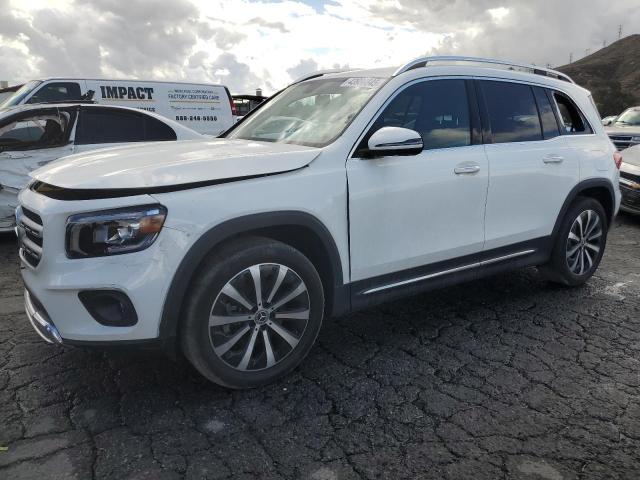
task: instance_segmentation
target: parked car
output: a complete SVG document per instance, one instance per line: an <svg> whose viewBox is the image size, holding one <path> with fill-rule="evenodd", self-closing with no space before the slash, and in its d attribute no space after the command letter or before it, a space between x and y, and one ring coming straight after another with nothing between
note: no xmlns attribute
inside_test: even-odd
<svg viewBox="0 0 640 480"><path fill-rule="evenodd" d="M64 156L132 142L141 142L201 139L205 137L190 129L154 113L123 107L71 103L65 104L22 105L0 112L0 231L8 231L14 228L18 191L27 185L32 171Z"/></svg>
<svg viewBox="0 0 640 480"><path fill-rule="evenodd" d="M26 83L3 103L0 108L6 108L23 104L29 104L59 102L71 102L83 100L93 100L100 104L130 107L157 113L184 125L200 133L216 136L230 127L235 123L235 107L228 89L223 85L151 81L65 78L47 78L39 80L32 80Z"/></svg>
<svg viewBox="0 0 640 480"><path fill-rule="evenodd" d="M627 109L612 122L605 130L615 145L619 150L623 150L629 147L640 144L640 106Z"/></svg>
<svg viewBox="0 0 640 480"><path fill-rule="evenodd" d="M620 189L622 194L621 209L629 213L640 215L640 144L626 149L622 155L622 162L620 170Z"/></svg>
<svg viewBox="0 0 640 480"><path fill-rule="evenodd" d="M295 368L311 349L325 316L344 314L390 300L524 266L538 266L549 279L570 286L582 285L593 275L604 252L608 228L621 203L618 182L619 154L606 136L590 94L561 72L485 59L421 58L398 68L317 73L286 88L217 140L110 149L108 163L99 152L74 158L36 171L30 187L22 191L17 216L27 315L36 330L49 342L76 345L158 342L178 346L198 370L210 380L232 388L254 387L273 381Z"/></svg>

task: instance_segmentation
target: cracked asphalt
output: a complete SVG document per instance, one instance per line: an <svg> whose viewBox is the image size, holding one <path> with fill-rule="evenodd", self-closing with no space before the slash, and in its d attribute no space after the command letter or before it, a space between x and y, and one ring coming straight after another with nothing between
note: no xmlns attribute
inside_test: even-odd
<svg viewBox="0 0 640 480"><path fill-rule="evenodd" d="M299 479L325 480L386 478L391 479L640 479L640 219L622 215L616 219L601 268L584 288L566 289L545 283L532 268L389 304L325 323L317 344L303 365L281 382L259 390L231 392L206 382L183 360L174 361L160 353L129 350L102 351L55 347L43 343L27 323L23 309L15 240L10 236L0 237L0 447L0 478L5 479Z"/></svg>

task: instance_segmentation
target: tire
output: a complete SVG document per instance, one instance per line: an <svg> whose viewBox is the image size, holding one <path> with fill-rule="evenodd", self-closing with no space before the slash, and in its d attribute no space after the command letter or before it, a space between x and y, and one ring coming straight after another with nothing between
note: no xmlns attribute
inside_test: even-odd
<svg viewBox="0 0 640 480"><path fill-rule="evenodd" d="M324 314L324 293L322 283L314 266L301 252L286 244L266 238L251 237L237 240L210 254L194 277L186 303L180 331L180 340L184 354L198 371L211 381L229 388L253 388L270 383L290 372L305 358L313 345L320 329Z"/></svg>
<svg viewBox="0 0 640 480"><path fill-rule="evenodd" d="M550 262L541 269L546 278L550 281L572 287L583 285L596 271L600 263L605 249L608 230L608 223L604 208L597 200L587 197L578 197L571 205L564 217L555 240Z"/></svg>

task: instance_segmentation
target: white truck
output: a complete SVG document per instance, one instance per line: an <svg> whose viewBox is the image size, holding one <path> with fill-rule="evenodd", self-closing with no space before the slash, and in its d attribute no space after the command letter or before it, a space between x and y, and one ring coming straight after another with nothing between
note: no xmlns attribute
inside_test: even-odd
<svg viewBox="0 0 640 480"><path fill-rule="evenodd" d="M228 89L223 85L131 80L110 80L66 78L47 78L27 82L23 86L0 105L2 109L23 104L36 104L58 102L72 102L82 100L93 100L99 104L123 106L154 112L184 125L199 133L217 136L235 123L235 107Z"/></svg>

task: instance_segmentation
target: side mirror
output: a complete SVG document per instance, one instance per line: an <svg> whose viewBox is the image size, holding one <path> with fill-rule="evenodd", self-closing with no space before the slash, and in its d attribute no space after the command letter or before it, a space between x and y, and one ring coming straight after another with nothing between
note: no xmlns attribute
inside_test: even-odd
<svg viewBox="0 0 640 480"><path fill-rule="evenodd" d="M372 135L368 141L368 153L374 156L397 155L414 155L419 153L424 149L423 141L419 133L410 129L399 127L383 127L378 130Z"/></svg>

